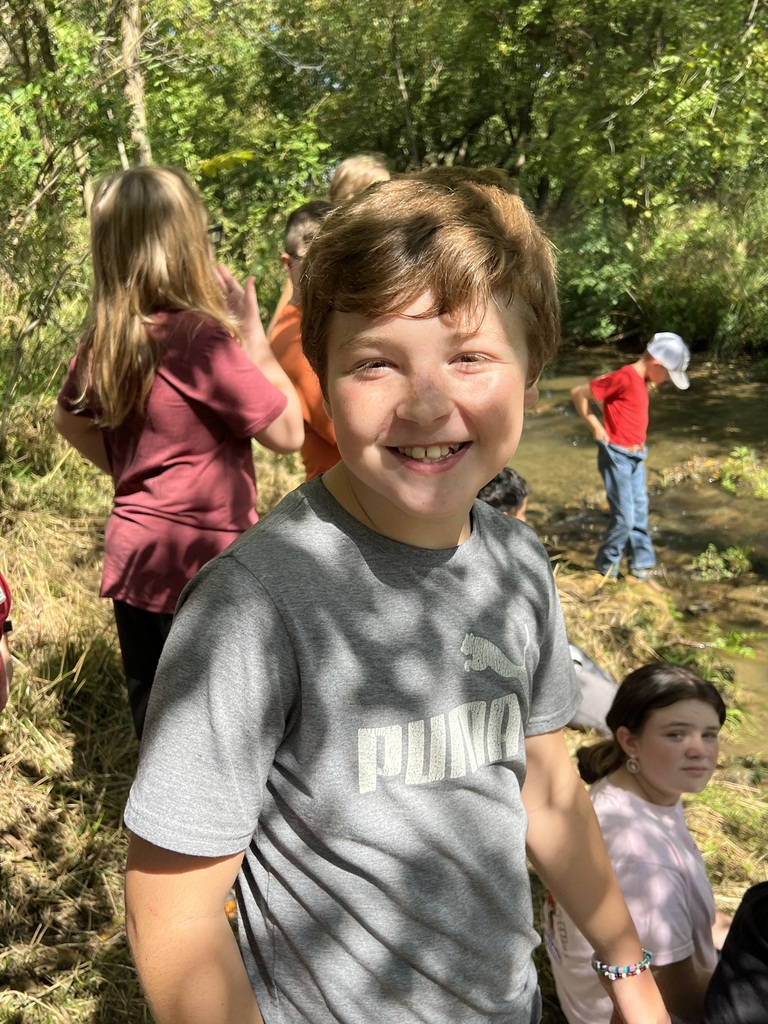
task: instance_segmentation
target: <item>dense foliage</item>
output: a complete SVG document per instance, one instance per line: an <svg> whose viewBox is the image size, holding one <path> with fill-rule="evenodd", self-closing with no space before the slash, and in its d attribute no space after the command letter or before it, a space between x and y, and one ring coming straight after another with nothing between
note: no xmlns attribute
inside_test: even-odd
<svg viewBox="0 0 768 1024"><path fill-rule="evenodd" d="M279 240L285 212L305 198L324 193L332 163L359 150L383 154L396 172L439 163L490 164L505 167L558 243L567 338L638 337L655 328L677 329L697 347L718 354L763 351L768 312L762 255L768 233L765 100L768 72L765 8L759 0L682 0L674 5L644 0L410 0L160 0L152 4L129 0L0 0L0 348L1 442L10 402L18 391L50 387L75 340L87 293L85 215L95 177L140 158L182 165L194 175L226 232L224 255L242 271L256 272L268 306L279 284Z"/></svg>

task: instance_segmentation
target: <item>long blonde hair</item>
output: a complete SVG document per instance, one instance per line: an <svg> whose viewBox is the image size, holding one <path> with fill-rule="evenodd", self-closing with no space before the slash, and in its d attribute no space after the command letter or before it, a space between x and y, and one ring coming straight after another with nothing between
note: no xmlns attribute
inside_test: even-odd
<svg viewBox="0 0 768 1024"><path fill-rule="evenodd" d="M97 186L91 212L91 249L94 277L90 318L78 358L81 405L92 405L98 425L109 429L118 426L132 413L143 414L162 355L161 348L148 331L153 315L161 311L186 310L213 318L237 335L237 322L230 316L214 273L207 235L207 215L199 193L185 173L171 167L137 166L105 178Z"/></svg>

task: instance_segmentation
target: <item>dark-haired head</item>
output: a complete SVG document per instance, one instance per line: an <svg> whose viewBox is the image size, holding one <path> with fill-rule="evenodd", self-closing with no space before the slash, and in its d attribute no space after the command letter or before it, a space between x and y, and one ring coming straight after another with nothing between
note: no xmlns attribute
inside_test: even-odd
<svg viewBox="0 0 768 1024"><path fill-rule="evenodd" d="M612 773L625 764L627 756L616 739L617 730L623 726L635 735L639 735L652 712L685 700L698 700L714 708L721 726L725 721L726 707L715 686L687 667L664 663L646 665L630 673L623 681L618 689L606 718L613 737L595 744L579 748L577 758L580 773L585 782L592 783Z"/></svg>
<svg viewBox="0 0 768 1024"><path fill-rule="evenodd" d="M503 513L514 516L522 507L528 495L527 481L511 467L505 467L487 484L479 491L477 497Z"/></svg>

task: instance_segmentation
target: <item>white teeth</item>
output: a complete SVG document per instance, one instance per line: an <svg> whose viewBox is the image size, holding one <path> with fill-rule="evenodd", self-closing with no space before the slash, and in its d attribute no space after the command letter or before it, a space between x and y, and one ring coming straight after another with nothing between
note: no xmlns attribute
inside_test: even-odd
<svg viewBox="0 0 768 1024"><path fill-rule="evenodd" d="M427 447L398 448L399 452L409 458L430 463L438 461L458 451L463 446L459 444L454 446L440 445L434 445Z"/></svg>

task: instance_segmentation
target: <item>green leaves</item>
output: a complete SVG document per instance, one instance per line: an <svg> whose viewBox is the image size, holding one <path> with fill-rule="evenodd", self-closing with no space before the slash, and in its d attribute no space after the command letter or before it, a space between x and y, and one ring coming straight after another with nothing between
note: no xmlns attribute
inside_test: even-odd
<svg viewBox="0 0 768 1024"><path fill-rule="evenodd" d="M600 337L645 331L661 321L683 325L697 345L727 352L762 350L768 337L768 275L763 257L768 241L768 117L768 41L761 11L731 0L686 0L661 6L654 0L410 0L159 0L142 6L140 69L146 89L147 132L155 161L183 166L198 180L213 215L227 226L224 257L259 276L267 306L282 281L277 260L285 217L297 204L326 193L332 164L356 152L381 152L397 172L434 163L504 166L558 243L567 335ZM0 218L0 301L35 323L38 300L63 267L84 255L84 211L92 180L135 158L121 50L121 7L88 0L17 0L0 18ZM58 337L75 330L84 274L79 271L71 305L48 302L46 317L67 316ZM0 374L8 365L15 335L5 323L0 336Z"/></svg>

